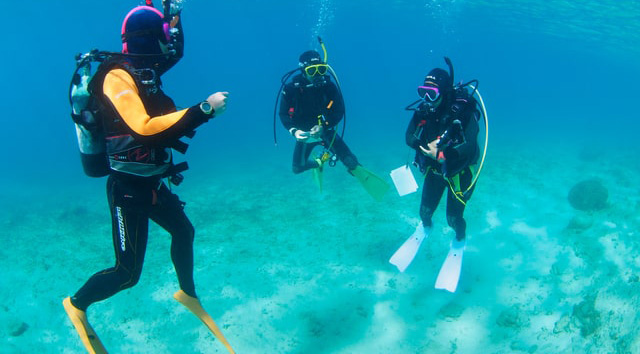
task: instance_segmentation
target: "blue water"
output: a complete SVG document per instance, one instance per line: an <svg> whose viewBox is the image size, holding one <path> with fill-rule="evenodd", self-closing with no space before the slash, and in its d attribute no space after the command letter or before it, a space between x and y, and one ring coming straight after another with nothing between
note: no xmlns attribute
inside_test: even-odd
<svg viewBox="0 0 640 354"><path fill-rule="evenodd" d="M359 322L359 316L341 318L362 335L352 338L344 331L334 336L321 330L296 333L296 317L325 325L341 308L318 301L309 309L323 315L304 316L303 309L292 309L294 323L271 322L261 341L251 337L258 325L249 318L261 310L241 307L251 297L268 296L254 289L270 288L248 272L282 255L282 265L304 271L304 265L289 261L277 244L295 245L296 234L288 228L289 216L325 215L330 221L320 223L341 237L308 242L311 247L332 253L325 243L339 242L359 229L361 246L371 252L355 252L366 275L384 269L387 258L413 228L420 196L388 198L383 207L368 200L351 202L347 196L361 196L357 186L340 168L327 177L328 193L310 203L319 212L296 213L302 202L289 196L310 186L310 181L290 174L291 139L277 122L278 148L273 145L273 107L282 74L296 67L299 54L308 49L320 50L316 37L321 36L326 44L330 63L339 76L347 107L346 141L366 166L382 175L405 162L408 154L403 135L410 116L403 108L416 99L415 88L432 67L446 67L442 58L447 55L454 62L456 81L477 79L489 113L490 146L484 190L479 187L466 217L479 234L494 212L502 216L504 230L481 243L503 245L516 235L527 235L537 240L509 250L527 255L539 250L538 228L560 232L574 214L565 201L567 190L584 175L602 177L610 189L612 209L595 217L593 239L615 232L623 245L637 230L639 164L636 145L639 120L636 90L640 77L640 3L629 1L393 1L327 0L293 1L192 1L187 1L183 16L186 39L185 58L163 78L166 92L182 107L193 105L217 90L231 92L227 112L199 129L186 157L192 165L182 195L190 203L193 221L206 237L219 232L251 243L253 238L277 238L279 242L260 241L274 258L265 260L257 250L228 241L223 248L230 260L245 256L239 283L226 279L242 295L222 304L240 308L231 318L229 337L247 352L359 352L377 333ZM68 86L74 67L73 55L95 48L118 51L121 20L136 1L98 2L70 0L63 2L13 2L3 20L5 31L0 86L4 152L0 195L5 233L0 239L7 242L1 267L12 267L2 282L2 302L19 306L33 286L43 294L28 296L28 305L46 312L37 320L56 324L57 328L27 320L7 304L2 310L6 333L13 333L23 320L29 327L23 334L6 336L9 351L81 351L58 301L74 292L98 266L84 264L87 252L103 252L100 267L111 262L104 181L85 178L80 167L73 125L69 117ZM623 331L628 344L616 346L594 336L615 336L612 328L588 337L575 324L572 334L553 341L546 326L546 338L524 344L502 344L500 335L492 335L493 350L592 350L604 352L640 349L637 331ZM375 291L358 293L371 308L401 296L399 308L408 312L429 307L433 278L447 243L441 239L440 248L429 249L434 258L427 271L395 280L405 291L379 298ZM443 344L434 339L414 344L407 340L436 327L429 319L438 319L436 310L398 320L412 329L412 335L385 342L384 352L449 352L464 348L483 353L483 347ZM201 275L198 287L213 308L222 287L219 278ZM348 255L321 255L329 275L341 265L351 268ZM157 247L163 259L149 250L146 263L158 262L170 272L167 248ZM143 298L154 292L154 274L142 274L149 280L131 298ZM308 285L311 276L282 270L284 280ZM207 350L174 343L158 350L163 352ZM500 297L501 289L488 279L480 293ZM445 315L451 326L475 338L459 318ZM104 246L90 251L81 239L88 237L105 240ZM153 340L162 342L172 328L154 327ZM205 215L205 210L220 214L221 209L239 210L220 219ZM113 351L147 352L131 342ZM196 269L206 273L208 253L196 260ZM320 286L318 299L340 297ZM602 265L586 262L581 271L594 272ZM552 299L569 308L580 300L563 303L563 292ZM286 345L273 343L268 337L292 340ZM486 248L477 253L479 259L491 259ZM434 295L436 304L448 304L443 295ZM557 257L556 262L573 264L566 255ZM631 290L625 299L635 304L639 303ZM19 263L38 255L41 263ZM52 285L58 277L68 278L68 283ZM541 307L551 316L555 308L549 304ZM638 271L637 264L625 259L630 270ZM481 305L461 299L461 307ZM88 222L97 228L90 231L79 226ZM489 317L503 313L488 306ZM215 238L203 249L214 252ZM638 254L634 242L626 254ZM544 190L549 191L549 200L538 196ZM195 331L200 329L195 321L187 323ZM354 293L343 289L336 293L350 296ZM330 219L336 215L353 215L349 218ZM217 309L214 316L223 316L225 309ZM144 323L145 313L133 317ZM497 278L510 279L505 270ZM467 297L481 296L469 289ZM27 274L39 274L35 283ZM375 311L363 310L367 318ZM123 310L116 307L110 317ZM595 248L607 246L595 241Z"/></svg>
<svg viewBox="0 0 640 354"><path fill-rule="evenodd" d="M179 104L189 106L216 90L229 90L232 98L227 116L218 130L248 133L261 146L270 147L272 107L281 74L296 66L299 53L310 48L319 49L315 37L320 34L327 44L330 61L341 78L350 118L349 131L351 136L361 135L364 127L373 134L403 131L408 115L401 109L415 98L415 87L430 68L444 65L443 55L453 59L458 80L479 79L483 95L487 97L496 139L534 142L539 139L598 137L615 144L633 139L627 134L637 128L633 94L640 72L636 57L640 40L637 33L638 5L632 2L583 2L580 6L564 1L469 2L463 1L375 1L364 4L354 1L345 4L335 1L284 2L241 1L212 3L192 1L188 3L184 14L187 49L184 61L165 77L165 86ZM2 141L9 146L21 146L19 154L9 156L10 166L21 166L14 173L31 175L31 169L53 171L75 169L68 177L76 176L78 164L74 156L73 130L64 121L68 111L67 82L73 67L73 54L95 48L118 51L121 17L135 2L126 1L108 5L100 2L69 2L62 6L29 2L13 4L15 12L4 20L6 27L16 29L17 35L5 36L4 44L2 92L3 118L13 133ZM224 133L230 147L242 146L233 134ZM22 132L27 132L30 143L24 146ZM27 156L39 156L35 165Z"/></svg>

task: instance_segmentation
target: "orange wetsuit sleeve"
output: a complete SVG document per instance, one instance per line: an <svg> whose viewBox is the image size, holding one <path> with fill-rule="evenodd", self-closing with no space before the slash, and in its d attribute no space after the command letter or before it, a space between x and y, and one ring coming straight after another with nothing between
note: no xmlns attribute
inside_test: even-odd
<svg viewBox="0 0 640 354"><path fill-rule="evenodd" d="M111 103L117 113L131 130L134 135L141 137L157 137L178 138L194 129L201 124L207 121L211 116L207 116L199 109L198 105L175 112L160 116L152 117L147 113L134 80L128 72L122 69L114 69L107 73L104 80L103 87L104 94Z"/></svg>

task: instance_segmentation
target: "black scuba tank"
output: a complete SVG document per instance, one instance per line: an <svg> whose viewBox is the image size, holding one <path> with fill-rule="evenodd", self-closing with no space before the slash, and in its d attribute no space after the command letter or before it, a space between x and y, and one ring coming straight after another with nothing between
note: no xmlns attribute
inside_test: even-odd
<svg viewBox="0 0 640 354"><path fill-rule="evenodd" d="M92 76L91 71L90 62L84 61L77 69L72 80L70 91L70 99L72 110L71 115L75 124L78 146L80 151L82 167L86 175L93 177L102 177L108 175L110 171L109 163L106 153L106 141L104 136L103 127L97 116L97 109L91 109L95 107L95 101L89 92L88 87Z"/></svg>

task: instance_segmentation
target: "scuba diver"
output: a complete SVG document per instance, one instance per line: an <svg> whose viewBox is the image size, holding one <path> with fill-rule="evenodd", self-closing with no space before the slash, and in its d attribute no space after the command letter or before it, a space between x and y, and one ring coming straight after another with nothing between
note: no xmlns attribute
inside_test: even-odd
<svg viewBox="0 0 640 354"><path fill-rule="evenodd" d="M339 159L345 166L350 174L356 177L363 186L375 200L380 200L390 187L385 181L363 168L337 131L337 126L345 117L345 105L337 76L331 67L327 63L326 49L322 40L318 38L324 52L324 61L316 50L306 51L299 56L299 67L285 74L282 79L282 83L276 103L276 110L280 99L278 115L282 124L296 140L293 156L293 172L297 174L312 169L317 183L322 191L322 174L324 163L334 166ZM320 145L324 151L320 154L310 159L313 149ZM274 139L275 137L275 110L274 112Z"/></svg>
<svg viewBox="0 0 640 354"><path fill-rule="evenodd" d="M482 164L477 168L481 150L478 145L479 120L484 118L486 128L486 110L477 90L477 80L453 86L453 66L449 58L445 58L449 71L436 67L427 74L422 85L417 88L419 99L406 108L414 112L405 134L406 144L416 151L414 163L425 176L419 213L421 222L414 233L391 258L390 262L403 272L413 259L421 243L430 233L432 226L432 217L445 190L447 190L446 218L449 226L455 231L455 238L452 242L449 254L442 267L436 283L436 288L454 292L457 286L466 236L466 223L463 215L465 207L473 192ZM483 163L486 152L486 138L482 158ZM480 99L480 105L473 96L477 94Z"/></svg>
<svg viewBox="0 0 640 354"><path fill-rule="evenodd" d="M177 111L173 100L164 93L161 86L161 76L177 63L183 55L183 37L180 2L163 1L163 12L153 7L151 1L147 0L147 5L135 7L127 14L122 25L122 53L100 52L94 51L82 57L72 83L71 99L85 171L93 177L108 174L107 196L111 214L112 234L115 256L115 265L94 274L74 295L63 300L65 310L89 353L106 353L105 348L89 323L86 314L87 308L93 303L104 300L125 289L133 287L140 279L148 238L149 218L171 234L171 255L180 288L174 295L175 299L195 314L233 354L233 350L207 312L203 309L197 296L193 276L193 246L195 229L184 211L185 204L170 189L171 184L178 185L182 180L181 172L187 169L186 163L173 164L172 149L184 153L187 145L180 138L193 136L194 129L225 112L227 105L228 92L217 92L191 107ZM91 60L102 62L91 79L87 77ZM86 141L88 131L103 138ZM86 149L87 144L98 146L101 142L103 154L97 149ZM81 92L90 93L90 97L82 96ZM170 179L165 185L163 178Z"/></svg>

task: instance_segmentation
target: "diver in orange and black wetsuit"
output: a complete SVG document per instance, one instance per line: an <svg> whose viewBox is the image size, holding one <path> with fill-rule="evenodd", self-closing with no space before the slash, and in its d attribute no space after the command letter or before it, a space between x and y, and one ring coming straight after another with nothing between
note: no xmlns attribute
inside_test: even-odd
<svg viewBox="0 0 640 354"><path fill-rule="evenodd" d="M171 256L181 289L173 296L200 317L206 315L197 299L193 277L193 250L194 228L183 210L185 203L172 193L161 178L168 177L175 184L179 184L185 166L172 164L172 149L183 152L187 145L180 141L181 136L191 137L195 128L225 111L228 92L218 92L211 95L204 101L189 108L177 111L174 103L161 89L160 76L170 68L181 58L183 52L182 29L177 14L172 24L177 30L177 36L171 36L169 23L161 12L150 6L139 6L129 12L122 26L123 52L129 56L116 56L113 60L103 63L91 82L90 90L102 105L101 119L104 126L110 173L107 183L107 192L112 221L112 234L116 260L114 266L96 273L71 297L64 300L64 306L86 347L90 352L104 349L87 321L85 312L91 304L110 297L120 291L134 286L140 278L147 244L149 218L171 234Z"/></svg>

